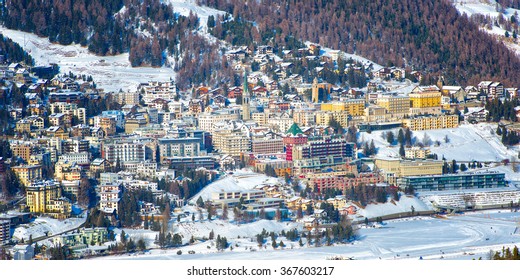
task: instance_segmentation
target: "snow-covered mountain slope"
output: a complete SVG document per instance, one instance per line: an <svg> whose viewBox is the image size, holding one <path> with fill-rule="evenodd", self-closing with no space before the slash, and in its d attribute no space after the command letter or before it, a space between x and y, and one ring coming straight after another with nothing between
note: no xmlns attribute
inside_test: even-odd
<svg viewBox="0 0 520 280"><path fill-rule="evenodd" d="M496 20L501 14L504 19L510 20L512 16L520 17L520 10L501 6L494 0L466 0L462 1L456 0L452 0L453 4L460 13L465 14L469 17L473 15L479 15L488 16ZM515 39L511 37L506 38L506 30L503 26L494 25L482 26L479 28L493 36L499 41L503 42L508 48L520 56L520 39ZM509 32L512 37L512 32Z"/></svg>
<svg viewBox="0 0 520 280"><path fill-rule="evenodd" d="M0 26L0 31L4 36L9 38L23 47L34 59L36 65L47 65L51 63L59 64L61 73L67 73L71 71L75 74L84 75L91 75L98 86L106 91L131 90L136 90L137 86L140 82L146 82L150 80L165 80L174 79L176 74L172 68L166 67L157 68L147 67L140 67L132 68L128 58L128 53L112 56L100 56L93 54L85 47L80 46L79 44L66 46L52 43L46 38L42 38L30 33L7 29Z"/></svg>

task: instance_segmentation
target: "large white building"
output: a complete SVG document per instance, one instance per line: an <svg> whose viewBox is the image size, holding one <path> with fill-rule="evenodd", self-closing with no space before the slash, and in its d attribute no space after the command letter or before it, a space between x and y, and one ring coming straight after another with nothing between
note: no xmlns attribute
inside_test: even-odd
<svg viewBox="0 0 520 280"><path fill-rule="evenodd" d="M199 129L210 132L213 132L215 127L214 126L216 123L226 121L232 121L239 120L239 109L225 109L207 113L203 113L199 115L198 120L198 125Z"/></svg>
<svg viewBox="0 0 520 280"><path fill-rule="evenodd" d="M121 189L119 184L107 184L105 185L101 185L99 193L100 197L99 209L104 212L110 214L115 211L117 213L118 206L120 201Z"/></svg>
<svg viewBox="0 0 520 280"><path fill-rule="evenodd" d="M50 106L51 114L55 114L60 113L68 115L76 116L78 119L82 124L86 124L86 109L84 108L78 108L78 104L74 103L60 102L55 102L50 104Z"/></svg>
<svg viewBox="0 0 520 280"><path fill-rule="evenodd" d="M115 165L118 159L122 162L133 161L141 162L145 160L145 144L143 143L134 142L133 140L114 140L116 141L109 142L102 144L102 157L109 161L109 162Z"/></svg>
<svg viewBox="0 0 520 280"><path fill-rule="evenodd" d="M59 161L66 162L66 161L70 162L74 162L78 164L90 163L89 154L88 152L82 152L80 153L69 153L63 154L59 156Z"/></svg>
<svg viewBox="0 0 520 280"><path fill-rule="evenodd" d="M250 135L249 130L244 124L232 121L233 122L228 122L223 126L217 129L213 133L213 143L214 149L218 150L222 154L227 154L233 156L239 156L243 153L247 153L251 151L251 139Z"/></svg>
<svg viewBox="0 0 520 280"><path fill-rule="evenodd" d="M142 99L146 105L157 99L163 99L169 101L173 101L177 95L177 91L176 84L170 81L166 82L151 81L149 82L140 84L138 91L142 92Z"/></svg>

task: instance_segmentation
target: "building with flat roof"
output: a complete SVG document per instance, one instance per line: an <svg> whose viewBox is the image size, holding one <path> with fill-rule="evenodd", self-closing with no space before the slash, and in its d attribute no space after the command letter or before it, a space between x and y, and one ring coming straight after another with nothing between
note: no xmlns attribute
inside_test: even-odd
<svg viewBox="0 0 520 280"><path fill-rule="evenodd" d="M398 186L403 189L413 187L415 191L421 192L422 191L433 191L456 190L478 189L506 187L505 177L505 173L491 172L486 172L484 173L466 173L442 175L420 176L409 176L398 178L397 181Z"/></svg>

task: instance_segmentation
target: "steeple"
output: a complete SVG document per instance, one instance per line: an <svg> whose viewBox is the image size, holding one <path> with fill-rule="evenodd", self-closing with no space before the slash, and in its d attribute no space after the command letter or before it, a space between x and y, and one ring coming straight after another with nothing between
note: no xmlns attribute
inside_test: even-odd
<svg viewBox="0 0 520 280"><path fill-rule="evenodd" d="M317 77L315 77L312 84L312 92L311 101L314 103L319 103L319 88L318 81Z"/></svg>
<svg viewBox="0 0 520 280"><path fill-rule="evenodd" d="M247 75L247 71L244 71L243 94L242 92L242 120L246 121L251 119L250 118L250 106L249 104L250 98L248 86Z"/></svg>

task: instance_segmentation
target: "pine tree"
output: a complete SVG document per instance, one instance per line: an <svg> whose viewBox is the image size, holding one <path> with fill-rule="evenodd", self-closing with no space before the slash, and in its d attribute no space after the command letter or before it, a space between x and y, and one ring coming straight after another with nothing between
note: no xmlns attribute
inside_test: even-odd
<svg viewBox="0 0 520 280"><path fill-rule="evenodd" d="M402 145L406 144L405 143L405 138L404 134L403 129L399 129L397 141Z"/></svg>
<svg viewBox="0 0 520 280"><path fill-rule="evenodd" d="M399 154L401 157L405 157L405 149L403 144L401 144L399 150Z"/></svg>
<svg viewBox="0 0 520 280"><path fill-rule="evenodd" d="M214 239L214 232L212 229L211 232L209 234L209 239L212 240Z"/></svg>
<svg viewBox="0 0 520 280"><path fill-rule="evenodd" d="M391 131L390 131L386 133L386 140L390 145L394 145L393 144L395 140L395 137L393 132Z"/></svg>

